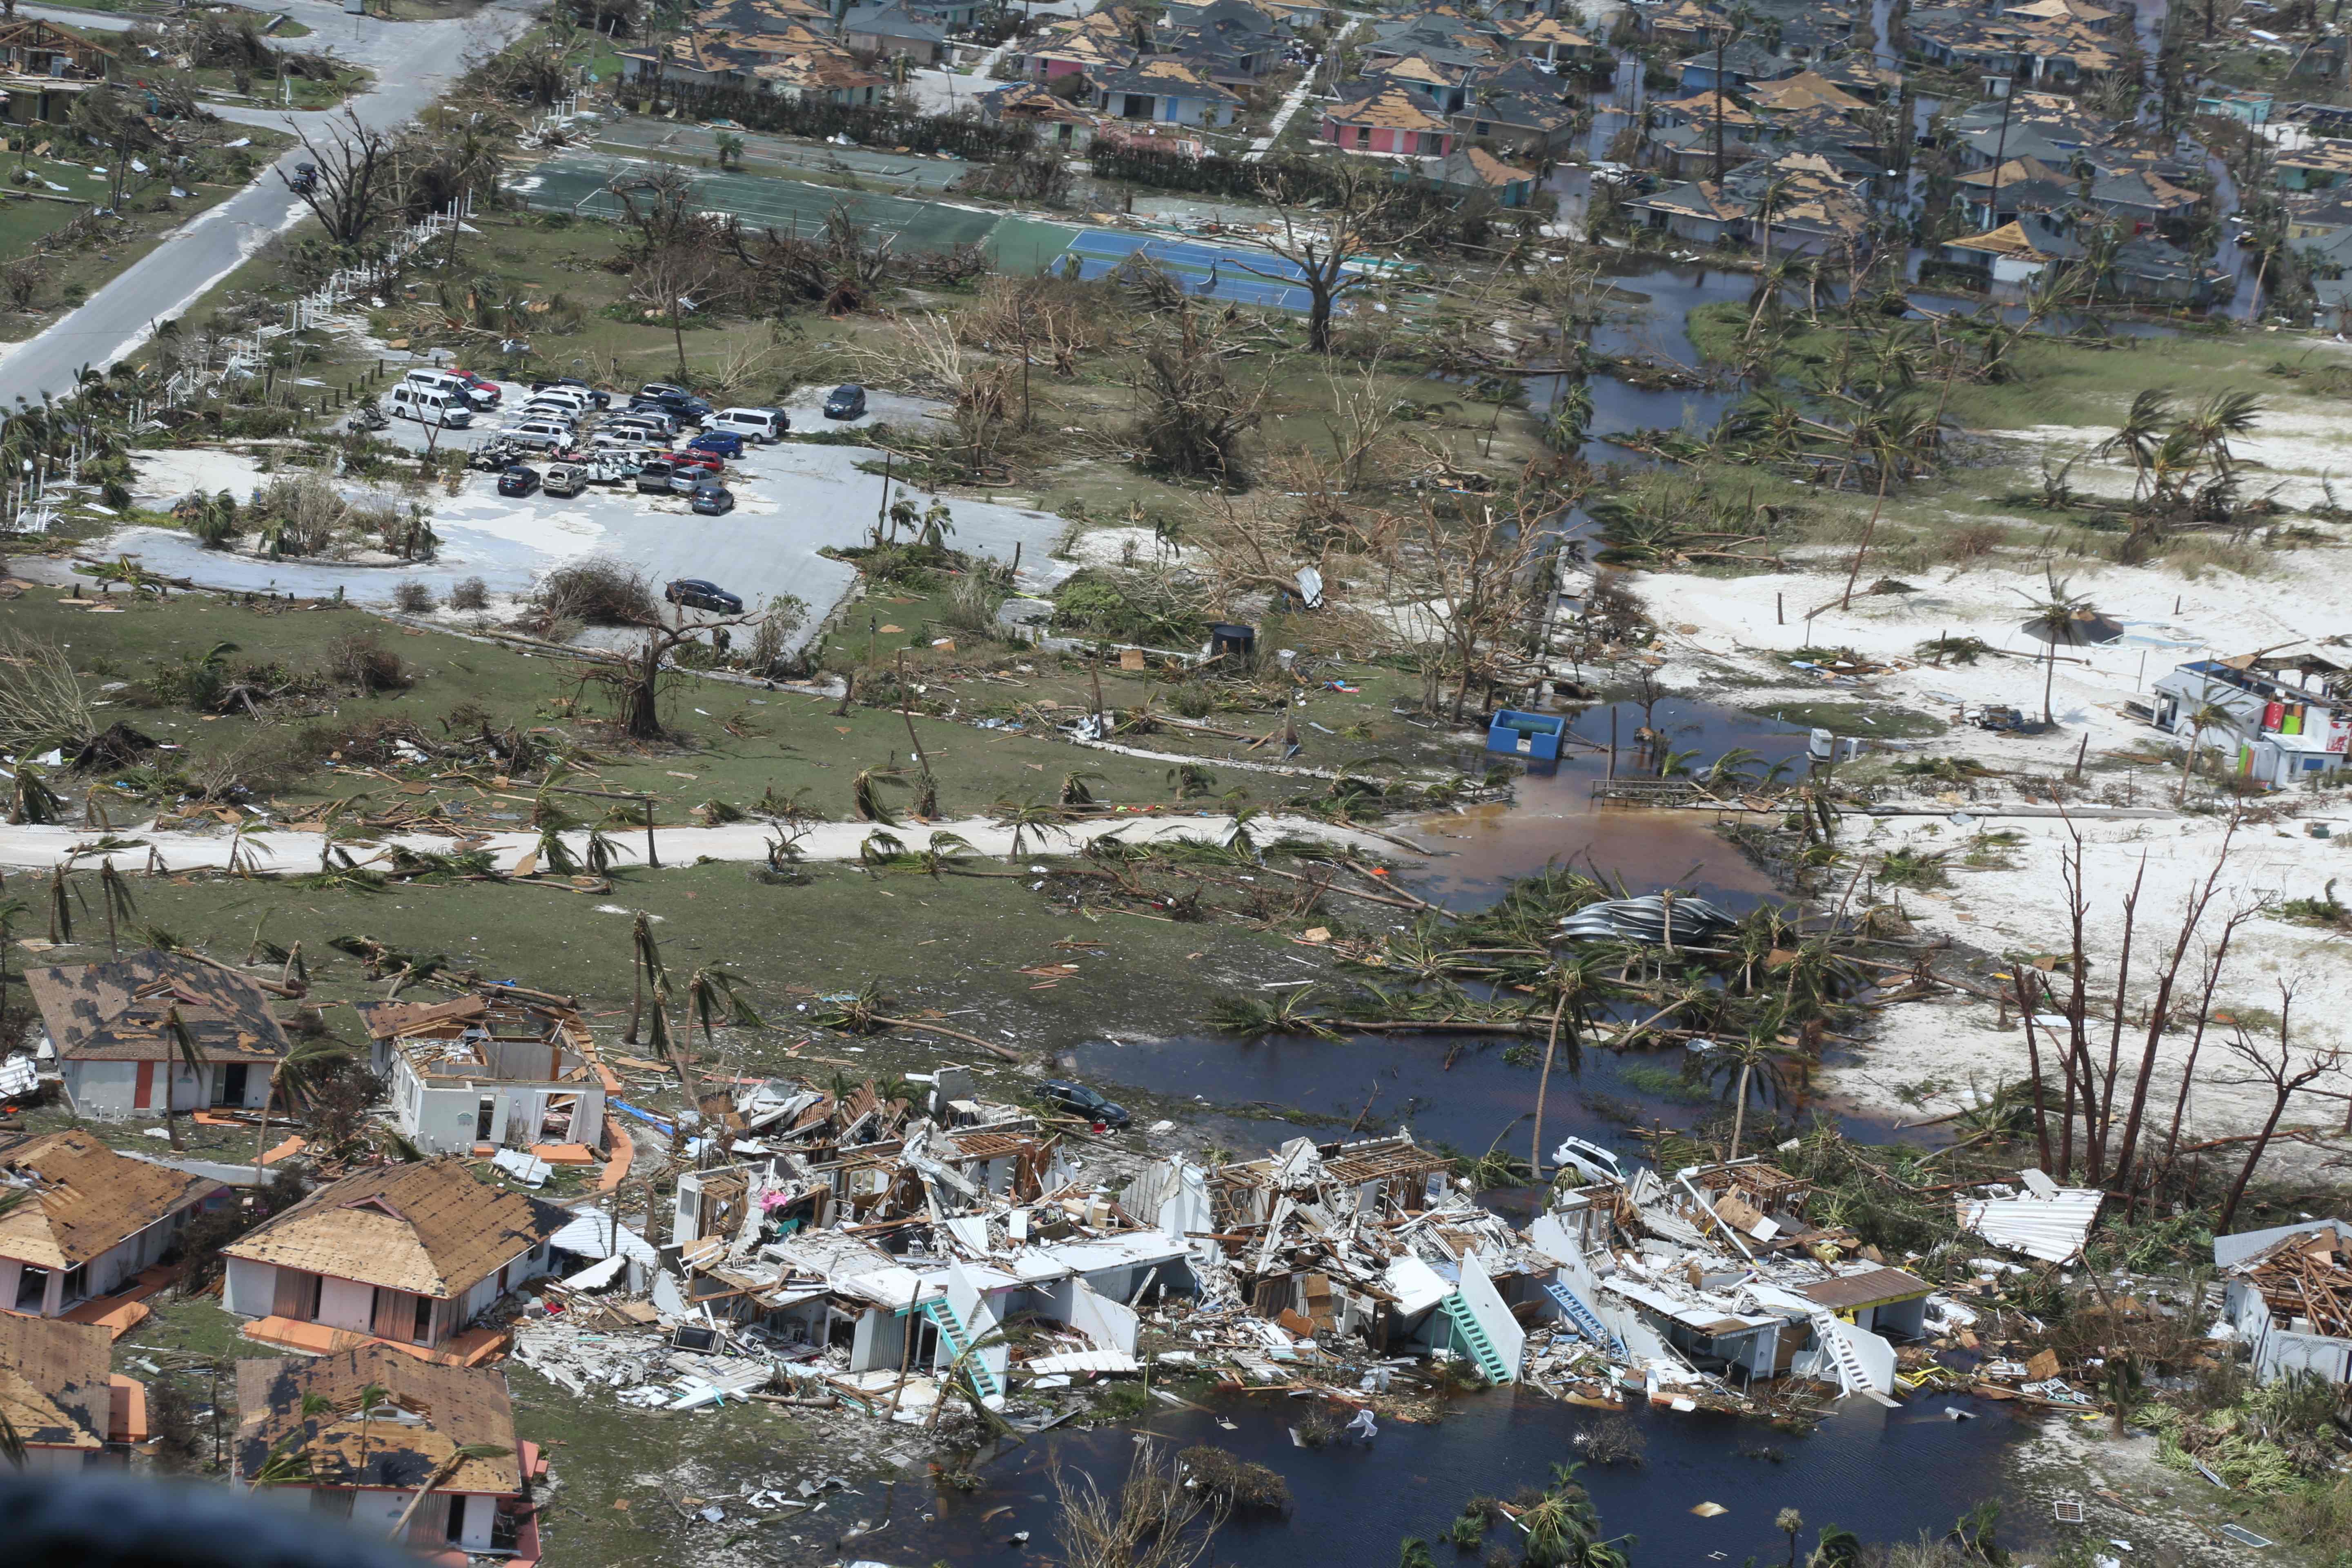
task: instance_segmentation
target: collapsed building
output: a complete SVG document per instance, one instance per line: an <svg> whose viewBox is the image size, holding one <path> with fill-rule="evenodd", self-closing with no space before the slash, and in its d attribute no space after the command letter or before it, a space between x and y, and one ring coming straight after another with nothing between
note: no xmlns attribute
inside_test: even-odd
<svg viewBox="0 0 2352 1568"><path fill-rule="evenodd" d="M403 1135L427 1155L571 1145L599 1152L606 1146L606 1080L586 1023L570 999L510 985L481 987L467 994L438 1003L382 1001L358 1006L370 1036L372 1068L386 1081L395 1125Z"/></svg>

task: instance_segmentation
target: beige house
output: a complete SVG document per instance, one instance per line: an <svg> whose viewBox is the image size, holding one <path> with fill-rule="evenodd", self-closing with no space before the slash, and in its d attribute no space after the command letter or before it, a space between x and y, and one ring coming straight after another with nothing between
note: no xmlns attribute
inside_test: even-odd
<svg viewBox="0 0 2352 1568"><path fill-rule="evenodd" d="M528 1496L537 1455L516 1434L510 1395L501 1372L431 1363L368 1343L318 1359L240 1360L236 1378L239 1425L232 1456L236 1475L248 1488L269 1471L273 1455L304 1464L299 1479L257 1488L261 1500L273 1505L344 1521L372 1538L381 1538L416 1500L405 1534L407 1544L424 1552L449 1547L530 1564L541 1555ZM477 1449L478 1457L459 1458L460 1449Z"/></svg>
<svg viewBox="0 0 2352 1568"><path fill-rule="evenodd" d="M105 1329L93 1325L0 1315L0 1413L24 1447L22 1470L36 1475L76 1472L95 1464L122 1464L129 1446L148 1438L144 1385L110 1371L111 1339Z"/></svg>
<svg viewBox="0 0 2352 1568"><path fill-rule="evenodd" d="M550 1271L548 1240L570 1216L562 1209L478 1181L462 1163L446 1158L357 1173L324 1186L222 1249L228 1261L223 1301L229 1312L249 1319L246 1337L318 1352L343 1350L372 1338L431 1360L478 1362L503 1349L504 1333L488 1330L467 1332L469 1322L521 1281Z"/></svg>
<svg viewBox="0 0 2352 1568"><path fill-rule="evenodd" d="M72 1130L20 1141L0 1151L0 1189L29 1190L30 1196L0 1217L0 1310L38 1317L63 1317L121 1289L160 1259L176 1239L191 1211L229 1190L217 1182L117 1153L85 1131Z"/></svg>

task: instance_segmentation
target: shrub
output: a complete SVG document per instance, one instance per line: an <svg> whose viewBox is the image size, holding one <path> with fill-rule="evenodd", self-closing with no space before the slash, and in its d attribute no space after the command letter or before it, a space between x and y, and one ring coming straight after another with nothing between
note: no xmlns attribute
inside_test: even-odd
<svg viewBox="0 0 2352 1568"><path fill-rule="evenodd" d="M425 584L413 579L401 581L395 585L393 595L394 606L402 612L411 614L429 614L436 607L436 600L432 589Z"/></svg>
<svg viewBox="0 0 2352 1568"><path fill-rule="evenodd" d="M488 594L485 580L478 575L460 580L450 588L447 603L452 608L468 611L479 611L488 608Z"/></svg>
<svg viewBox="0 0 2352 1568"><path fill-rule="evenodd" d="M404 689L410 683L398 655L380 642L372 632L355 632L335 639L327 649L327 666L333 677L367 696Z"/></svg>
<svg viewBox="0 0 2352 1568"><path fill-rule="evenodd" d="M650 584L639 569L608 558L593 557L560 567L543 575L533 587L532 605L543 625L572 619L593 626L642 625L656 618L656 603Z"/></svg>
<svg viewBox="0 0 2352 1568"><path fill-rule="evenodd" d="M1286 1482L1277 1470L1246 1460L1213 1445L1201 1445L1182 1450L1177 1457L1185 1472L1203 1494L1233 1510L1251 1509L1284 1513L1290 1510L1292 1500Z"/></svg>

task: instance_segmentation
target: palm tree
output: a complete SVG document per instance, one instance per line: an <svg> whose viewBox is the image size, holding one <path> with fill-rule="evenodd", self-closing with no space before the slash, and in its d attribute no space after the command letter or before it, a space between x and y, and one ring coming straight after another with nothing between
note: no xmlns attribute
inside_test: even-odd
<svg viewBox="0 0 2352 1568"><path fill-rule="evenodd" d="M640 910L635 916L632 931L633 997L629 1026L624 1037L625 1043L636 1044L646 988L649 983L661 994L667 994L667 979L651 926L651 916Z"/></svg>
<svg viewBox="0 0 2352 1568"><path fill-rule="evenodd" d="M1708 1057L1710 1076L1730 1077L1737 1068L1736 1084L1732 1093L1735 1103L1735 1123L1727 1159L1738 1160L1744 1135L1745 1116L1751 1087L1759 1088L1767 1101L1777 1103L1783 1086L1781 1068L1787 1055L1774 1035L1781 1017L1777 1009L1739 1040L1719 1042Z"/></svg>
<svg viewBox="0 0 2352 1568"><path fill-rule="evenodd" d="M920 856L923 868L927 874L937 881L942 868L955 865L961 858L973 852L973 846L961 836L951 831L934 830Z"/></svg>
<svg viewBox="0 0 2352 1568"><path fill-rule="evenodd" d="M175 1005L167 1009L162 1026L163 1032L173 1049L180 1062L190 1073L200 1097L204 1091L205 1068L201 1050ZM182 1147L182 1138L172 1092L171 1071L165 1073L165 1116L171 1145L175 1151Z"/></svg>
<svg viewBox="0 0 2352 1568"><path fill-rule="evenodd" d="M1790 1543L1788 1568L1794 1568L1797 1538L1805 1525L1801 1511L1794 1508L1783 1508L1778 1511L1774 1522L1776 1527L1788 1536Z"/></svg>
<svg viewBox="0 0 2352 1568"><path fill-rule="evenodd" d="M1000 802L997 807L1000 822L1013 828L1013 837L1007 858L1008 861L1018 862L1024 858L1027 837L1034 833L1042 844L1048 834L1057 834L1067 839L1069 833L1061 825L1062 814L1059 808L1033 798L1021 804Z"/></svg>
<svg viewBox="0 0 2352 1568"><path fill-rule="evenodd" d="M350 1061L352 1052L338 1040L322 1037L294 1042L271 1068L257 1135L255 1167L257 1180L262 1175L263 1155L267 1148L270 1110L283 1089L289 1103L306 1100L314 1093L325 1068Z"/></svg>
<svg viewBox="0 0 2352 1568"><path fill-rule="evenodd" d="M1239 856L1255 857L1257 841L1250 825L1264 815L1262 808L1251 806L1241 806L1234 809L1231 826L1223 847Z"/></svg>
<svg viewBox="0 0 2352 1568"><path fill-rule="evenodd" d="M1558 395L1541 436L1544 445L1553 450L1571 453L1580 450L1595 412L1595 403L1589 382L1579 381L1564 387Z"/></svg>
<svg viewBox="0 0 2352 1568"><path fill-rule="evenodd" d="M1590 1025L1588 1000L1600 992L1602 971L1610 960L1600 949L1583 949L1573 957L1554 963L1546 971L1542 984L1554 996L1534 1114L1530 1162L1531 1172L1540 1180L1544 1168L1542 1145L1549 1080L1565 1025L1570 1072L1580 1072L1582 1038Z"/></svg>
<svg viewBox="0 0 2352 1568"><path fill-rule="evenodd" d="M2074 622L2093 609L2089 599L2070 593L2071 579L2058 578L2045 570L2046 596L2038 600L2015 589L2032 607L2025 624L2041 631L2047 644L2043 723L2054 724L2052 701L2056 646L2070 637Z"/></svg>
<svg viewBox="0 0 2352 1568"><path fill-rule="evenodd" d="M2193 413L2181 422L2180 429L2211 456L2215 465L2223 474L2231 470L2232 458L2228 440L2233 436L2243 437L2252 430L2263 408L2256 395L2242 391L2223 391L2213 395L2199 405Z"/></svg>
<svg viewBox="0 0 2352 1568"><path fill-rule="evenodd" d="M110 857L102 861L100 876L101 904L105 912L110 952L120 956L118 920L128 921L136 914L135 904L129 883L116 868Z"/></svg>
<svg viewBox="0 0 2352 1568"><path fill-rule="evenodd" d="M509 1447L488 1444L459 1445L436 1468L425 1484L411 1499L387 1532L386 1540L398 1541L404 1534L415 1511L428 1495L448 1481L467 1462L507 1457L514 1451Z"/></svg>
<svg viewBox="0 0 2352 1568"><path fill-rule="evenodd" d="M2201 702L2189 712L2190 736L2184 761L2181 781L2176 802L2176 809L2185 805L2194 767L2201 744L2202 733L2214 730L2235 731L2238 717L2227 705L2208 700Z"/></svg>

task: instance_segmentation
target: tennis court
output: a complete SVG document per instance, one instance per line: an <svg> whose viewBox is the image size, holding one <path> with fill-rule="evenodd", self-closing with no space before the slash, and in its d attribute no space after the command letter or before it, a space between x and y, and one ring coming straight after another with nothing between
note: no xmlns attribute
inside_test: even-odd
<svg viewBox="0 0 2352 1568"><path fill-rule="evenodd" d="M1080 279L1094 279L1113 271L1139 253L1199 295L1241 304L1300 311L1309 307L1310 294L1302 285L1282 281L1305 276L1297 265L1264 250L1221 247L1195 241L1141 236L1102 230L1083 230L1072 241L1065 255L1077 260Z"/></svg>
<svg viewBox="0 0 2352 1568"><path fill-rule="evenodd" d="M986 240L1000 220L999 216L936 202L859 193L784 178L731 173L697 172L692 175L697 204L705 211L737 216L749 225L789 234L820 229L835 206L845 205L853 216L878 233L896 237L899 248L939 251ZM578 216L612 219L625 216L617 186L623 189L656 165L639 160L553 159L509 181L509 189L535 209L572 212Z"/></svg>

